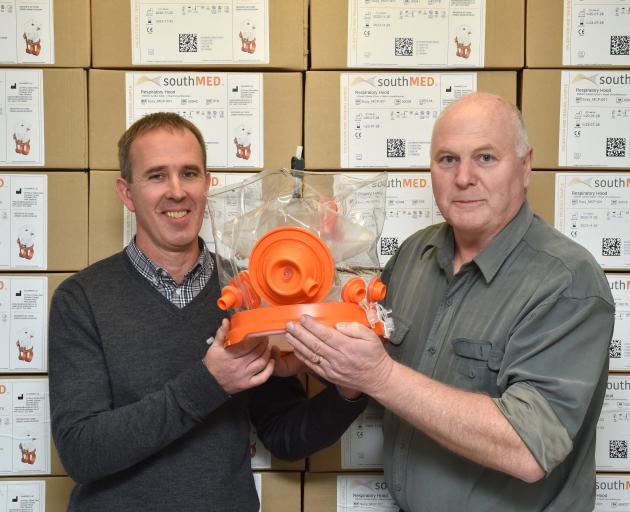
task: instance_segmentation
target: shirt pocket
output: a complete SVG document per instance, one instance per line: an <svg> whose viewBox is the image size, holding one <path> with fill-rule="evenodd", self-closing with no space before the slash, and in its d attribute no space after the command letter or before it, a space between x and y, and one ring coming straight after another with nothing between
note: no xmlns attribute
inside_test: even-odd
<svg viewBox="0 0 630 512"><path fill-rule="evenodd" d="M389 339L388 347L388 351L391 357L397 361L401 361L403 352L408 344L405 341L409 332L411 324L399 316L393 315L394 323L394 330Z"/></svg>
<svg viewBox="0 0 630 512"><path fill-rule="evenodd" d="M452 345L455 356L455 380L454 385L464 389L486 393L493 397L499 397L497 382L498 373L504 356L503 351L493 348L493 344L488 341L457 338L452 341Z"/></svg>

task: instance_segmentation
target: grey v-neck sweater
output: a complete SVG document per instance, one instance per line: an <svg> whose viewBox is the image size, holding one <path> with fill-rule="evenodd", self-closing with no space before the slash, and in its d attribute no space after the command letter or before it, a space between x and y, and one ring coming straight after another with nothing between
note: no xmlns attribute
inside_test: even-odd
<svg viewBox="0 0 630 512"><path fill-rule="evenodd" d="M345 402L332 387L307 402L298 380L273 378L257 389L229 397L201 362L207 348L206 339L215 333L224 314L215 306L219 291L216 272L201 293L181 310L160 295L133 267L123 252L88 267L65 281L55 292L51 307L49 345L49 371L52 429L59 455L69 475L78 483L71 498L70 511L196 511L259 510L250 464L248 415L254 424L263 443L279 458L301 458L335 441L365 406L365 401Z"/></svg>

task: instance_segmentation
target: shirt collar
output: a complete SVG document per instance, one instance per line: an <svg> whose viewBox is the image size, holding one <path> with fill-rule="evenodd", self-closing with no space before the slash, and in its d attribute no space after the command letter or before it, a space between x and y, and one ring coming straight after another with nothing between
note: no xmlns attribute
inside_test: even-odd
<svg viewBox="0 0 630 512"><path fill-rule="evenodd" d="M150 278L159 278L166 276L172 279L168 271L154 263L151 259L147 257L137 245L135 235L125 249L135 268L142 274ZM200 252L198 259L191 269L184 277L184 282L190 278L195 278L203 271L208 278L212 273L213 267L213 263L211 255L205 243L201 237L198 237Z"/></svg>
<svg viewBox="0 0 630 512"><path fill-rule="evenodd" d="M472 260L478 266L487 284L492 280L504 262L524 236L533 219L533 212L525 200L518 213L491 242L482 252ZM452 268L454 257L454 240L452 228L447 223L443 223L427 243L422 252L421 257L431 248L437 248L437 259L441 268L448 272L452 272Z"/></svg>
<svg viewBox="0 0 630 512"><path fill-rule="evenodd" d="M477 265L482 273L486 282L489 283L494 277L502 265L515 248L520 242L529 228L533 219L533 213L529 206L527 201L524 201L518 213L503 229L480 254L476 256L473 260Z"/></svg>

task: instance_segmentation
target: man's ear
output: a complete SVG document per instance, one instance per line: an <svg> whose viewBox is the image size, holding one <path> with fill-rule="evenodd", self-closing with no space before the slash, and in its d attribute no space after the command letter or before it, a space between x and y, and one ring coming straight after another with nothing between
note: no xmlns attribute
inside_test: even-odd
<svg viewBox="0 0 630 512"><path fill-rule="evenodd" d="M115 185L117 194L121 201L127 208L131 213L135 212L135 206L133 201L132 194L130 188L130 184L126 180L121 177L117 177Z"/></svg>
<svg viewBox="0 0 630 512"><path fill-rule="evenodd" d="M523 170L524 176L524 184L526 191L530 183L530 179L532 170L533 149L529 148L528 152L526 154L522 159Z"/></svg>

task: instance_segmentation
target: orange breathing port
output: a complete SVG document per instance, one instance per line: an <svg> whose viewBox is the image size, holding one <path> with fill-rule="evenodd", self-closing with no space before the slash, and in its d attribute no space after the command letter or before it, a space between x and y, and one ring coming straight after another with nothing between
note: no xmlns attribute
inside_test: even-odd
<svg viewBox="0 0 630 512"><path fill-rule="evenodd" d="M366 294L366 287L364 282L362 278L358 277L354 277L345 282L342 291L342 298L343 302L359 303L365 298Z"/></svg>
<svg viewBox="0 0 630 512"><path fill-rule="evenodd" d="M247 271L241 271L238 276L232 279L229 284L223 288L221 297L218 299L217 304L220 309L225 311L230 308L237 308L245 304L252 308L257 308L260 304L261 300L257 293L253 289L250 278Z"/></svg>
<svg viewBox="0 0 630 512"><path fill-rule="evenodd" d="M368 285L367 292L367 297L369 302L377 302L381 301L385 298L387 289L386 285L383 283L379 277L373 277Z"/></svg>
<svg viewBox="0 0 630 512"><path fill-rule="evenodd" d="M249 336L262 336L284 332L286 324L290 321L298 322L301 315L306 314L327 325L333 327L340 322L356 322L371 328L380 336L384 335L383 325L379 323L372 327L368 321L364 310L359 304L349 303L328 302L326 303L286 305L269 308L262 308L235 313L231 318L231 329L225 342L226 346L236 344Z"/></svg>
<svg viewBox="0 0 630 512"><path fill-rule="evenodd" d="M252 286L258 295L268 303L275 306L282 305L319 302L327 295L332 285L335 270L333 258L327 246L317 235L306 229L298 227L281 227L271 230L259 239L251 252L249 262L249 272Z"/></svg>

